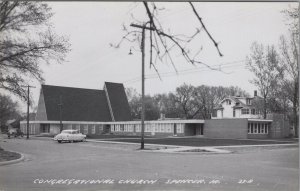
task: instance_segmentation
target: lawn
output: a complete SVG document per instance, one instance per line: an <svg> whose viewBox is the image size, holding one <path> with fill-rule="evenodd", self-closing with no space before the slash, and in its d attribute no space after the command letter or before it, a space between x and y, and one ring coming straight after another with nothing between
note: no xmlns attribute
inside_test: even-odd
<svg viewBox="0 0 300 191"><path fill-rule="evenodd" d="M221 146L242 145L256 145L275 144L287 144L296 143L299 141L297 140L288 139L276 140L253 140L249 139L245 140L229 139L220 139L198 138L194 138L188 137L190 138L161 138L153 139L145 138L145 143L152 144L172 145L181 146L198 146L196 147L203 146ZM100 139L103 141L127 142L134 143L140 143L140 138L128 138L124 139L121 138L117 139Z"/></svg>
<svg viewBox="0 0 300 191"><path fill-rule="evenodd" d="M0 149L0 162L8 161L18 159L22 156L18 153L6 151L1 148Z"/></svg>

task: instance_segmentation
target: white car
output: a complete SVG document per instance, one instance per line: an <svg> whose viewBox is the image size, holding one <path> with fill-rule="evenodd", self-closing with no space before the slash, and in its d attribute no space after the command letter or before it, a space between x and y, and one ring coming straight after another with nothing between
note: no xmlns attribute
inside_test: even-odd
<svg viewBox="0 0 300 191"><path fill-rule="evenodd" d="M58 143L61 143L63 141L73 142L78 141L85 141L86 139L86 135L85 135L81 133L79 133L79 130L63 130L62 132L54 137L54 141L58 141Z"/></svg>

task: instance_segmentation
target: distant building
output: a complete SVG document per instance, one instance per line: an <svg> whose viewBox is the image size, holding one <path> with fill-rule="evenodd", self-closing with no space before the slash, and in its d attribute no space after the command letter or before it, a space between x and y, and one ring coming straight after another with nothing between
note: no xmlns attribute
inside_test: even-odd
<svg viewBox="0 0 300 191"><path fill-rule="evenodd" d="M219 103L218 107L215 108L214 115L212 115L212 119L233 118L254 118L259 119L257 118L262 118L261 111L258 109L257 104L262 102L263 98L257 95L257 91L254 91L254 97L246 97L234 96L230 96L224 99Z"/></svg>

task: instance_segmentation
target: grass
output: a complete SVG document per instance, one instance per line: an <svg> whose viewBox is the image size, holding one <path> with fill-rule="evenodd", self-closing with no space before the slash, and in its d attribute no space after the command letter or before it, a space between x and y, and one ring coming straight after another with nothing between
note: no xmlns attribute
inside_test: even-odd
<svg viewBox="0 0 300 191"><path fill-rule="evenodd" d="M132 135L122 135L106 134L102 134L100 135L87 135L87 138L92 139L107 139L118 138L122 139L123 138L139 138L142 136ZM149 136L144 136L147 137Z"/></svg>
<svg viewBox="0 0 300 191"><path fill-rule="evenodd" d="M13 152L2 150L4 149L0 148L0 162L8 161L17 159L21 158L21 154Z"/></svg>
<svg viewBox="0 0 300 191"><path fill-rule="evenodd" d="M145 143L152 144L172 145L179 146L194 146L198 147L205 146L222 146L243 145L254 145L275 144L284 144L295 143L298 141L286 140L279 140L281 141L273 140L253 140L249 139L247 140L227 139L219 139L199 138L165 138L149 139L145 138ZM120 138L121 139L114 139L113 141L120 142L140 143L140 138L128 138L124 139ZM108 141L112 141L113 140L106 140ZM106 141L104 138L103 141Z"/></svg>

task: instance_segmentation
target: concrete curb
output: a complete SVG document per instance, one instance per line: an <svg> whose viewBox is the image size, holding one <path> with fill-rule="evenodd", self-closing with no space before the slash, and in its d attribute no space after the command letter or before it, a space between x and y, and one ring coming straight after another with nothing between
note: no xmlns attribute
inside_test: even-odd
<svg viewBox="0 0 300 191"><path fill-rule="evenodd" d="M12 164L18 163L24 160L25 158L23 154L22 153L18 153L22 156L18 159L7 161L0 162L0 166L2 166ZM13 152L15 151L10 151ZM16 151L15 153L17 153Z"/></svg>
<svg viewBox="0 0 300 191"><path fill-rule="evenodd" d="M229 154L233 152L226 150L222 149L218 149L211 147L182 147L180 148L169 149L153 150L144 150L142 151L149 152L153 152L168 153L172 153L189 154ZM194 150L204 150L202 151L192 151Z"/></svg>
<svg viewBox="0 0 300 191"><path fill-rule="evenodd" d="M139 145L142 143L137 143L125 142L109 141L103 141L95 140L91 140L87 139L87 142L101 143L112 144L116 144L131 145ZM174 147L178 148L179 147L186 147L184 146L169 145L157 144L151 144L145 143L146 146L151 146L166 147Z"/></svg>
<svg viewBox="0 0 300 191"><path fill-rule="evenodd" d="M148 152L152 152L171 153L180 153L184 154L191 153L202 153L200 152L192 152L194 151L189 152L188 150L193 150L200 149L208 152L211 154L225 154L232 153L232 152L227 150L221 149L217 149L213 147L199 147L181 146L171 145L153 144L145 144L145 146L168 147L166 148L168 149L150 150L141 150L139 151ZM87 140L87 142L103 143L110 144L119 144L136 145L140 145L140 143L132 143L124 142L106 141L101 141Z"/></svg>

